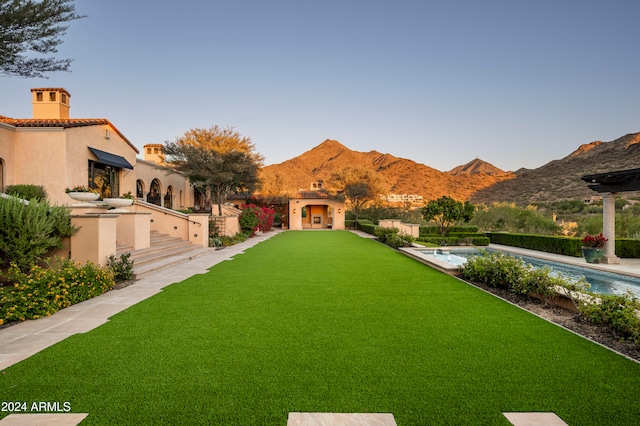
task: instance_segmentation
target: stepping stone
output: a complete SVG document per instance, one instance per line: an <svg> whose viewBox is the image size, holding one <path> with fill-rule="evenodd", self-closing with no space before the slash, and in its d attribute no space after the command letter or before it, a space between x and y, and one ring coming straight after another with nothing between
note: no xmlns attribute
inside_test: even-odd
<svg viewBox="0 0 640 426"><path fill-rule="evenodd" d="M11 414L0 421L0 426L30 426L34 425L43 426L77 426L82 420L88 416L88 413L49 413L47 414Z"/></svg>
<svg viewBox="0 0 640 426"><path fill-rule="evenodd" d="M378 426L397 426L393 414L385 413L295 413L289 413L287 426Z"/></svg>
<svg viewBox="0 0 640 426"><path fill-rule="evenodd" d="M563 420L554 413L536 412L529 413L515 412L502 413L514 426L568 426Z"/></svg>

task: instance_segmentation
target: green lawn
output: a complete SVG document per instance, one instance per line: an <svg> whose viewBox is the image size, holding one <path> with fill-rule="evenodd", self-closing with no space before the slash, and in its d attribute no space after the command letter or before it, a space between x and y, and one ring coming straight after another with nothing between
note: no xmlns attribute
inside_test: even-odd
<svg viewBox="0 0 640 426"><path fill-rule="evenodd" d="M286 425L288 412L391 412L399 425L464 424L509 424L500 412L517 411L553 411L570 425L636 425L640 416L640 365L372 241L342 231L324 232L287 231L213 267L210 272L167 287L163 292L113 317L110 322L89 333L66 340L0 373L0 401L70 401L73 412L91 413L83 424L139 424Z"/></svg>

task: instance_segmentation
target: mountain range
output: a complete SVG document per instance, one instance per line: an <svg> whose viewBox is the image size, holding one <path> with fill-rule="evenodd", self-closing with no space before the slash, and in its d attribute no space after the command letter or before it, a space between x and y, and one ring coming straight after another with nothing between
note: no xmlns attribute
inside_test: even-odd
<svg viewBox="0 0 640 426"><path fill-rule="evenodd" d="M588 197L595 195L580 178L586 174L636 168L640 167L640 133L633 133L610 142L597 141L581 145L567 157L552 161L536 169L521 169L515 172L504 171L478 158L446 172L440 171L412 160L374 151L364 152L353 151L336 140L327 140L301 155L281 163L266 166L262 169L261 176L270 192L291 193L301 190L309 190L312 182L329 181L332 173L337 172L349 166L369 169L381 175L389 188L388 193L422 195L426 201L447 195L460 200L470 200L475 203L490 203L496 201L507 201L521 204Z"/></svg>

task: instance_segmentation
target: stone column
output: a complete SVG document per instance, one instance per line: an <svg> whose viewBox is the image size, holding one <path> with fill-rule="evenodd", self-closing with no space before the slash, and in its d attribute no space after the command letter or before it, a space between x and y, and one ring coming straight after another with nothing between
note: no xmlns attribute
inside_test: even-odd
<svg viewBox="0 0 640 426"><path fill-rule="evenodd" d="M603 235L608 240L605 244L603 257L600 261L600 263L611 264L619 264L620 260L615 253L615 197L616 193L602 193L603 201Z"/></svg>

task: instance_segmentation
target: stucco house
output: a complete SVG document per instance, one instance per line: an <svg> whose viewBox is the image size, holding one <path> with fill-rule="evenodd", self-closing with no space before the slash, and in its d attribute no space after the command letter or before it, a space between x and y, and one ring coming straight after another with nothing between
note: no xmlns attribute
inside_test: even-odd
<svg viewBox="0 0 640 426"><path fill-rule="evenodd" d="M87 184L99 191L103 197L117 197L130 191L139 198L157 205L178 209L193 206L194 192L187 179L177 173L168 173L159 167L160 157L154 154L155 145L145 146L145 160L136 158L140 151L106 118L70 118L70 94L64 88L35 88L31 90L33 118L12 118L0 115L0 187L15 184L30 184L41 185L46 189L51 202L61 205L72 202L64 192L64 188Z"/></svg>
<svg viewBox="0 0 640 426"><path fill-rule="evenodd" d="M208 247L208 215L186 215L164 208L185 209L194 205L194 191L187 178L180 174L162 168L163 157L157 153L157 145L145 145L145 159L138 159L139 150L108 120L103 118L70 118L70 94L64 88L33 88L31 92L33 118L11 118L0 114L0 188L17 184L32 184L44 187L52 204L73 206L72 219L82 227L77 236L72 237L70 256L79 261L90 260L104 265L107 257L122 247L138 250L150 247L150 232L163 232L173 238L178 238L203 247ZM136 202L131 209L115 213L98 204L80 207L65 193L65 189L81 185L90 187L100 192L101 198L116 198L129 191L136 196Z"/></svg>

